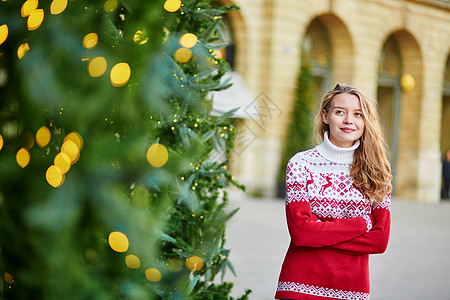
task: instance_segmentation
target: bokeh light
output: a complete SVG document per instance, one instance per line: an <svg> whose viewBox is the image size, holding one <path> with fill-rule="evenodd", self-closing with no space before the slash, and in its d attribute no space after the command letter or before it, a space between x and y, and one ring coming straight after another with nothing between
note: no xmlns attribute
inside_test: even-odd
<svg viewBox="0 0 450 300"><path fill-rule="evenodd" d="M167 268L171 271L175 272L179 271L182 267L183 265L179 258L169 258L167 261Z"/></svg>
<svg viewBox="0 0 450 300"><path fill-rule="evenodd" d="M88 33L83 39L82 43L84 47L88 49L92 48L96 46L98 42L98 37L97 33Z"/></svg>
<svg viewBox="0 0 450 300"><path fill-rule="evenodd" d="M402 89L405 93L409 93L413 91L415 87L415 78L411 75L412 74L406 73L402 75L400 81L400 85Z"/></svg>
<svg viewBox="0 0 450 300"><path fill-rule="evenodd" d="M175 61L176 61L179 63L185 63L189 61L192 57L192 50L188 48L180 48L175 52L174 57Z"/></svg>
<svg viewBox="0 0 450 300"><path fill-rule="evenodd" d="M126 63L122 62L117 64L111 69L110 78L112 85L116 87L120 87L125 85L129 80L131 75L131 71L130 66Z"/></svg>
<svg viewBox="0 0 450 300"><path fill-rule="evenodd" d="M221 51L216 49L216 50L213 51L212 55L217 59L222 59L223 57L223 56Z"/></svg>
<svg viewBox="0 0 450 300"><path fill-rule="evenodd" d="M80 152L82 149L84 144L83 139L79 133L75 132L72 132L65 136L63 143L69 140L74 142L77 146Z"/></svg>
<svg viewBox="0 0 450 300"><path fill-rule="evenodd" d="M73 141L69 140L68 140L64 142L61 148L61 152L65 153L69 158L71 162L71 164L73 164L78 160L79 156L79 152L80 152L78 147Z"/></svg>
<svg viewBox="0 0 450 300"><path fill-rule="evenodd" d="M134 255L127 255L125 259L126 265L131 269L138 269L140 266L140 261L138 257Z"/></svg>
<svg viewBox="0 0 450 300"><path fill-rule="evenodd" d="M36 136L36 142L38 145L38 146L42 148L48 145L49 141L50 143L51 135L50 130L45 126L43 126L37 131Z"/></svg>
<svg viewBox="0 0 450 300"><path fill-rule="evenodd" d="M155 167L161 167L167 163L168 159L168 151L164 145L157 143L149 147L148 151L147 152L147 159L150 164Z"/></svg>
<svg viewBox="0 0 450 300"><path fill-rule="evenodd" d="M148 280L152 282L157 282L161 280L162 276L160 272L160 271L155 268L149 268L145 270L145 275Z"/></svg>
<svg viewBox="0 0 450 300"><path fill-rule="evenodd" d="M17 152L16 157L16 161L20 167L24 168L29 164L30 160L30 155L27 149L26 148L22 148Z"/></svg>
<svg viewBox="0 0 450 300"><path fill-rule="evenodd" d="M198 40L197 36L195 34L189 33L185 33L187 34L184 34L180 37L179 42L180 45L186 48L191 48L195 46L197 44Z"/></svg>
<svg viewBox="0 0 450 300"><path fill-rule="evenodd" d="M139 186L135 188L134 188L132 192L131 193L131 197L133 205L140 208L144 208L148 206L150 197L150 193L145 187Z"/></svg>
<svg viewBox="0 0 450 300"><path fill-rule="evenodd" d="M42 9L34 9L36 10L32 11L30 15L28 16L27 25L28 30L32 31L33 30L37 30L35 29L39 28L43 21L44 17L44 10Z"/></svg>
<svg viewBox="0 0 450 300"><path fill-rule="evenodd" d="M147 43L149 39L149 38L145 36L144 32L142 30L138 30L133 37L133 41L138 44L142 45Z"/></svg>
<svg viewBox="0 0 450 300"><path fill-rule="evenodd" d="M200 270L204 267L204 263L202 259L200 257L196 256L192 256L186 260L186 267L191 271L196 271Z"/></svg>
<svg viewBox="0 0 450 300"><path fill-rule="evenodd" d="M65 176L62 172L57 166L53 165L47 169L46 175L46 179L47 181L51 186L56 188L62 186L65 180Z"/></svg>
<svg viewBox="0 0 450 300"><path fill-rule="evenodd" d="M28 0L22 5L21 10L21 16L24 17L28 17L33 11L37 9L38 5L38 0Z"/></svg>
<svg viewBox="0 0 450 300"><path fill-rule="evenodd" d="M8 26L5 24L4 24L0 26L0 46L3 42L4 43L8 36L8 31L9 33Z"/></svg>
<svg viewBox="0 0 450 300"><path fill-rule="evenodd" d="M110 246L114 251L122 253L127 251L129 247L129 242L127 236L121 232L115 231L116 232L111 232L108 239L108 242Z"/></svg>
<svg viewBox="0 0 450 300"><path fill-rule="evenodd" d="M9 273L8 272L4 272L4 278L7 283L7 284L12 285L14 283L14 279L12 275Z"/></svg>
<svg viewBox="0 0 450 300"><path fill-rule="evenodd" d="M29 45L27 44L29 43L25 43L20 45L17 51L17 55L19 59L22 59L25 55L30 49Z"/></svg>
<svg viewBox="0 0 450 300"><path fill-rule="evenodd" d="M104 11L109 12L113 12L118 6L118 1L116 0L107 0L106 2L105 0L104 7Z"/></svg>
<svg viewBox="0 0 450 300"><path fill-rule="evenodd" d="M53 0L50 7L51 14L59 14L63 12L66 8L68 3L68 0Z"/></svg>
<svg viewBox="0 0 450 300"><path fill-rule="evenodd" d="M180 9L182 2L181 4L181 0L167 0L164 4L164 9L169 12L174 12Z"/></svg>
<svg viewBox="0 0 450 300"><path fill-rule="evenodd" d="M71 161L69 157L66 153L62 152L61 152L57 154L54 159L54 165L59 168L62 173L64 174L68 172L71 166Z"/></svg>
<svg viewBox="0 0 450 300"><path fill-rule="evenodd" d="M28 149L31 149L34 145L34 136L29 132L27 131L22 134L21 139L22 142L24 147Z"/></svg>
<svg viewBox="0 0 450 300"><path fill-rule="evenodd" d="M105 58L103 57L97 57L93 59L92 59L89 64L88 69L90 76L94 77L98 77L102 75L106 72L107 67L107 63Z"/></svg>
<svg viewBox="0 0 450 300"><path fill-rule="evenodd" d="M0 150L3 148L4 140L1 134L0 136Z"/></svg>

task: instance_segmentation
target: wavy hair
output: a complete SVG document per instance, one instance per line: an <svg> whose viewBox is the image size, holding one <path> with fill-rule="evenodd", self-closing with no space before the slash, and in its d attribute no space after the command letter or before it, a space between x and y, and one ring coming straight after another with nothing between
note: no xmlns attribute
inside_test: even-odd
<svg viewBox="0 0 450 300"><path fill-rule="evenodd" d="M374 103L363 93L358 89L352 86L343 84L337 84L335 88L327 93L322 99L320 109L315 119L315 136L318 143L323 141L325 132L330 130L328 124L323 123L321 111L325 110L328 114L333 98L338 94L346 93L354 95L359 99L363 114L364 125L365 129L360 139L360 145L355 151L353 161L350 168L350 176L357 187L362 190L375 205L381 203L392 190L391 182L392 178L391 170L389 161L387 157L387 148L380 122L378 112Z"/></svg>

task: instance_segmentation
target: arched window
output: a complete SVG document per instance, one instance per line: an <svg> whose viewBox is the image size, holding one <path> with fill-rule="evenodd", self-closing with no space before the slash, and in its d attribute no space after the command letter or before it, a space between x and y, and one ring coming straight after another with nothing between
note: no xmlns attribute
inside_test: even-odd
<svg viewBox="0 0 450 300"><path fill-rule="evenodd" d="M254 99L246 85L243 74L238 72L239 66L237 66L236 51L238 51L233 30L236 25L232 22L240 20L237 15L231 15L237 12L232 12L223 16L222 20L220 38L220 43L226 42L227 46L220 49L216 55L225 60L229 63L232 71L226 73L222 78L222 82L227 82L232 84L232 86L225 90L217 92L211 92L210 94L213 98L213 109L212 114L219 115L236 108L240 108L232 116L239 118L246 118L248 117L244 110ZM245 28L239 28L243 30Z"/></svg>
<svg viewBox="0 0 450 300"><path fill-rule="evenodd" d="M332 48L328 33L326 28L320 20L316 19L309 26L302 42L302 64L309 63L311 66L313 75L314 75L317 92L322 95L328 91L330 87L332 57L331 53Z"/></svg>
<svg viewBox="0 0 450 300"><path fill-rule="evenodd" d="M379 58L378 69L378 82L377 97L379 110L385 136L389 147L390 146L392 171L395 176L395 170L398 148L398 139L401 97L400 79L402 74L402 64L400 50L397 42L392 35L385 43Z"/></svg>
<svg viewBox="0 0 450 300"><path fill-rule="evenodd" d="M230 21L227 15L226 15L224 16L223 17L223 22L225 26L223 30L223 38L224 42L228 43L227 47L221 49L222 58L226 60L230 65L231 69L234 70L235 66L235 46L232 29Z"/></svg>
<svg viewBox="0 0 450 300"><path fill-rule="evenodd" d="M450 147L450 135L449 131L450 125L450 55L447 60L446 65L444 76L442 107L441 135L441 153L445 153Z"/></svg>

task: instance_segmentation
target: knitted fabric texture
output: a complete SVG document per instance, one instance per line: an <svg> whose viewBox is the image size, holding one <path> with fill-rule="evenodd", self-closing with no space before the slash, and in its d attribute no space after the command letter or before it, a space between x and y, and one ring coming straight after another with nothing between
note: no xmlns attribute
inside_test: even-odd
<svg viewBox="0 0 450 300"><path fill-rule="evenodd" d="M286 218L291 240L281 271L275 299L342 299L363 300L370 298L369 272L369 254L382 253L386 250L389 238L390 226L390 195L374 208L362 191L355 186L350 176L350 165L353 159L354 150L359 146L359 140L352 148L339 148L330 143L326 132L323 143L312 149L298 153L291 158L287 165L286 184Z"/></svg>

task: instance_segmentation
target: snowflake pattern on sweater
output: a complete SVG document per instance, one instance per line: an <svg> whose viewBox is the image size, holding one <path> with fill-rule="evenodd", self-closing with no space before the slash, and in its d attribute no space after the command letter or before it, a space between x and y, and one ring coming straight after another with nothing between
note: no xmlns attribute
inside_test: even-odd
<svg viewBox="0 0 450 300"><path fill-rule="evenodd" d="M280 282L278 286L278 291L293 291L299 293L321 297L336 299L353 300L369 300L370 298L369 293L347 291L337 290L320 287L312 286L303 284L299 284L287 282Z"/></svg>
<svg viewBox="0 0 450 300"><path fill-rule="evenodd" d="M368 254L385 252L388 243L390 227L390 195L381 203L374 208L363 192L355 186L350 176L350 165L353 159L353 154L359 143L353 149L336 147L329 142L326 134L323 143L312 149L297 154L288 162L286 178L286 218L291 240L282 268L275 297L279 299L369 299L370 288L369 283Z"/></svg>
<svg viewBox="0 0 450 300"><path fill-rule="evenodd" d="M327 161L319 154L316 148L303 152L289 162L287 167L286 182L286 193L289 197L286 198L286 206L293 201L305 201L310 203L312 213L316 215L322 220L330 220L340 218L351 218L366 215L371 213L372 208L371 204L359 188L357 188L350 177L350 170L347 164L339 164ZM306 178L306 185L301 179Z"/></svg>

